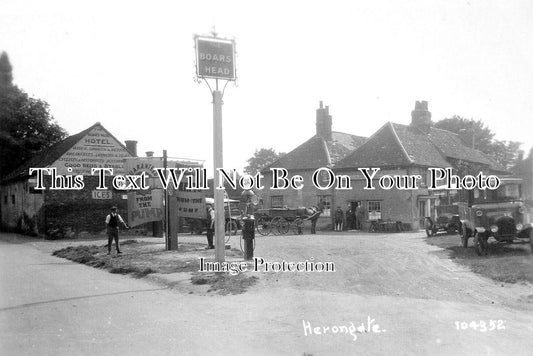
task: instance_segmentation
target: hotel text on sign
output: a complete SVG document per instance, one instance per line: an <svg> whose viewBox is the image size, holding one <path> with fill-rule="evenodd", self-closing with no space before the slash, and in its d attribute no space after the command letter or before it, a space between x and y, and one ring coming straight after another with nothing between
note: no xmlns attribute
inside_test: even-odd
<svg viewBox="0 0 533 356"><path fill-rule="evenodd" d="M235 61L234 42L230 40L226 40L208 37L196 37L196 49L197 75L202 78L209 78L229 80L236 80L235 67Z"/></svg>

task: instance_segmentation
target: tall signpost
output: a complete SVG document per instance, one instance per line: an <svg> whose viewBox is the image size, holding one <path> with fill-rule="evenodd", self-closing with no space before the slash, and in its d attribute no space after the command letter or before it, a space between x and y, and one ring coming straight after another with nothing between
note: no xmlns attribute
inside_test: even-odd
<svg viewBox="0 0 533 356"><path fill-rule="evenodd" d="M214 189L215 211L215 254L217 262L225 262L225 222L224 199L224 189L217 189L223 182L219 181L218 169L223 167L222 113L223 95L227 82L236 80L235 53L235 44L234 40L219 38L214 31L211 36L195 36L196 60L196 72L199 80L204 80L211 92L213 102L213 148L214 170ZM219 80L226 80L223 91L219 91ZM210 85L208 79L215 79L215 89L213 90Z"/></svg>

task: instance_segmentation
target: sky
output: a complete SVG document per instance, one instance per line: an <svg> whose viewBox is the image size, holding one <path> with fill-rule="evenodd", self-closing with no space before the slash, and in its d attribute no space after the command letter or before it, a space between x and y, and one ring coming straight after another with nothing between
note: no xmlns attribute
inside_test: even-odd
<svg viewBox="0 0 533 356"><path fill-rule="evenodd" d="M207 35L214 27L220 37L236 39L238 81L226 85L222 110L224 168L241 170L257 148L272 148L283 153L292 150L315 134L316 111L320 101L329 106L334 130L368 137L388 121L409 125L416 100L427 100L434 121L455 115L482 120L496 135L496 139L522 142L526 152L533 144L531 133L533 114L533 2L527 1L211 1L24 1L0 0L0 51L7 51L14 69L14 82L28 93L49 103L54 119L72 135L100 121L118 140L137 140L139 156L150 150L161 156L165 148L171 157L205 160L206 168L213 169L212 99L207 84L195 82L194 34Z"/></svg>

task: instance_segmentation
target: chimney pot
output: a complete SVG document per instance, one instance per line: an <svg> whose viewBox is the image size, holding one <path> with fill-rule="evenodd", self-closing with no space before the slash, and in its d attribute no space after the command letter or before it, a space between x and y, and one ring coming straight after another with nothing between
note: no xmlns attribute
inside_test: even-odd
<svg viewBox="0 0 533 356"><path fill-rule="evenodd" d="M428 101L415 101L415 109L411 113L412 119L411 126L420 129L423 133L429 134L431 126L431 112L428 111Z"/></svg>
<svg viewBox="0 0 533 356"><path fill-rule="evenodd" d="M320 107L316 111L316 135L321 137L327 141L332 141L332 118L329 114L329 106L323 107L323 103L324 102L320 101Z"/></svg>
<svg viewBox="0 0 533 356"><path fill-rule="evenodd" d="M137 141L133 140L126 140L125 143L127 149L133 156L137 156Z"/></svg>

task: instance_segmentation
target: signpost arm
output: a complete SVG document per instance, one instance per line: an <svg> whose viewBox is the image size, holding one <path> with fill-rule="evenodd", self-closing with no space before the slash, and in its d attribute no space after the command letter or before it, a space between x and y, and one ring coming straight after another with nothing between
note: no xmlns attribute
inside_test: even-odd
<svg viewBox="0 0 533 356"><path fill-rule="evenodd" d="M213 127L214 157L214 189L215 211L215 254L217 262L225 262L225 222L224 199L224 189L216 189L221 183L217 168L223 168L223 152L222 129L222 94L218 89L213 92Z"/></svg>

